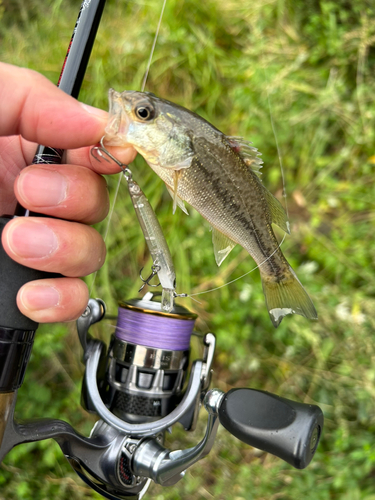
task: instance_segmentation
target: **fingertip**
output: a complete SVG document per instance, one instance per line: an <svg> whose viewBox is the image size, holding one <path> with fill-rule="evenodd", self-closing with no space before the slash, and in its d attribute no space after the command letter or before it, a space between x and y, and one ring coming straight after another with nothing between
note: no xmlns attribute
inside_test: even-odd
<svg viewBox="0 0 375 500"><path fill-rule="evenodd" d="M37 212L58 218L89 224L94 224L101 221L107 216L110 206L109 196L106 179L92 170L79 165L46 165L34 165L24 168L21 173L16 179L14 185L14 191L18 200L22 206L33 212Z"/></svg>
<svg viewBox="0 0 375 500"><path fill-rule="evenodd" d="M87 306L89 298L89 294L86 284L81 280L77 278L60 278L56 279L39 280L25 284L19 291L17 295L17 306L24 315L39 323L44 323L65 322L77 319L83 312Z"/></svg>
<svg viewBox="0 0 375 500"><path fill-rule="evenodd" d="M94 150L98 147L100 151L100 144L98 144L96 148L90 151L90 159L91 165L94 171L100 174L112 174L117 173L121 171L121 169L117 163L110 159L110 158L105 152L99 152ZM124 165L122 166L129 166L134 160L138 152L132 146L120 147L105 146L106 150L118 161Z"/></svg>
<svg viewBox="0 0 375 500"><path fill-rule="evenodd" d="M117 146L113 146L108 148L112 155L116 158L123 163L127 164L127 165L134 161L135 157L136 157L137 151L131 146L121 147Z"/></svg>

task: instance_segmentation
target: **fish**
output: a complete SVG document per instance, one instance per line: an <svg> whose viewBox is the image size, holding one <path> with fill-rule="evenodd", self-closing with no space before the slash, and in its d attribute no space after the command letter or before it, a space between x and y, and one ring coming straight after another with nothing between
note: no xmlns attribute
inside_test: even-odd
<svg viewBox="0 0 375 500"><path fill-rule="evenodd" d="M260 178L260 169L263 163L257 149L240 137L227 136L206 120L188 109L148 92L130 91L119 92L109 89L109 116L104 138L106 146L133 147L141 154L148 164L164 182L173 200L173 212L179 207L186 212L185 201L197 210L211 225L215 260L219 266L237 243L252 256L259 268L266 304L272 324L277 328L285 315L298 314L313 320L318 318L316 310L311 299L283 254L272 228L273 223L289 234L290 228L285 211L279 201L266 189Z"/></svg>

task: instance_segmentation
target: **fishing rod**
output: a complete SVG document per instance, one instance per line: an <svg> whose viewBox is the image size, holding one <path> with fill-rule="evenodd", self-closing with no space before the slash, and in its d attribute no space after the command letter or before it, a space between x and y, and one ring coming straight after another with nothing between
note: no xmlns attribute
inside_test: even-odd
<svg viewBox="0 0 375 500"><path fill-rule="evenodd" d="M16 297L21 286L30 281L60 276L59 275L36 270L21 265L10 259L0 244L0 446L2 441L8 420L10 409L15 402L17 390L21 386L30 355L38 324L25 316L20 312L16 304ZM77 98L80 90L106 0L83 0L79 12L60 75L57 86L67 94ZM64 150L49 147L44 145L38 145L32 164L60 164ZM14 215L1 215L0 220L0 236L6 224L15 217L24 216L42 216L26 210L18 203Z"/></svg>
<svg viewBox="0 0 375 500"><path fill-rule="evenodd" d="M6 288L7 302L0 304L0 393L0 462L13 447L23 443L54 439L79 477L94 490L109 499L141 499L152 482L167 486L175 484L182 479L187 469L208 454L213 445L219 424L223 425L230 433L245 443L276 455L296 468L303 469L309 464L316 451L323 426L323 415L319 407L296 402L262 391L246 388L232 389L226 393L210 387L216 340L213 332L202 335L195 331L196 315L176 303L174 266L161 227L151 206L127 166L118 162L123 171L138 220L153 259L153 272L159 276L163 292L161 296L148 292L143 297L120 302L116 327L107 344L90 336L91 325L105 320L106 308L102 299L90 299L88 306L77 322L77 334L83 350L84 374L81 403L87 411L99 417L88 437L82 436L69 423L54 419L18 421L14 418L17 391L21 385L38 325L16 311L15 296L20 286L31 279L40 279L47 274L20 266L9 259L2 249L0 278L10 270L15 292L13 298ZM165 446L165 434L174 424L181 424L186 431L195 431L199 412L203 405L208 414L205 434L196 445L188 449L172 451ZM54 164L60 152L46 150L42 145L38 150L35 161L44 154ZM73 36L77 36L83 16L94 3L84 0ZM191 338L199 339L201 349L197 359L191 359ZM73 57L73 39L62 71L67 72L69 57ZM102 144L100 148L94 148L100 159L109 155ZM99 20L94 14L87 23L96 31ZM81 64L87 64L87 60L73 66L83 79ZM93 43L95 36L89 28L88 44ZM95 2L97 9L103 9L104 2ZM71 86L77 93L77 84ZM7 307L14 311L8 314Z"/></svg>

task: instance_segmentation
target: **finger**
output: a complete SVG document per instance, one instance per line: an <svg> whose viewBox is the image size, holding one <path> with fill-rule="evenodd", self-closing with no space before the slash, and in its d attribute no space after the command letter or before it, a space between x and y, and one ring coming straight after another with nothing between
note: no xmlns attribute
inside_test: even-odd
<svg viewBox="0 0 375 500"><path fill-rule="evenodd" d="M14 136L10 137L0 137L0 214L13 214L16 202L13 190L14 181L20 170L25 164L21 149L19 136Z"/></svg>
<svg viewBox="0 0 375 500"><path fill-rule="evenodd" d="M77 165L36 165L25 168L17 178L14 187L16 196L21 205L30 211L39 212L59 218L92 224L103 220L107 215L109 208L109 197L105 179L91 170Z"/></svg>
<svg viewBox="0 0 375 500"><path fill-rule="evenodd" d="M107 119L107 112L82 104L59 89L47 79L41 75L31 70L17 67L0 62L0 101L2 105L0 120L0 135L21 135L27 140L53 147L65 149L87 146L98 142L103 135Z"/></svg>
<svg viewBox="0 0 375 500"><path fill-rule="evenodd" d="M83 165L94 170L95 172L103 174L111 174L120 172L122 169L113 161L109 159L106 155L102 156L96 151L91 148L81 148L74 150L70 150L66 152L66 159L67 163L71 163ZM126 147L122 148L118 147L107 147L108 151L119 161L126 166L133 162L137 153L133 147Z"/></svg>
<svg viewBox="0 0 375 500"><path fill-rule="evenodd" d="M87 275L97 270L103 265L106 252L104 241L97 231L90 227L77 223L39 217L24 217L11 220L4 228L2 236L2 243L5 250L10 257L17 262L28 267L49 272L57 272L70 277L78 277Z"/></svg>
<svg viewBox="0 0 375 500"><path fill-rule="evenodd" d="M68 150L65 153L64 162L68 164L81 165L101 174L112 174L120 172L121 168L113 161L107 161L96 154L92 147L85 147L81 148ZM122 148L118 147L111 147L107 149L121 162L126 165L129 165L134 160L137 153L133 147L126 147ZM23 140L22 143L23 154L26 164L31 164L34 158L37 145L31 142Z"/></svg>
<svg viewBox="0 0 375 500"><path fill-rule="evenodd" d="M17 306L24 315L39 323L52 322L63 322L77 319L83 312L87 306L89 298L88 290L86 284L81 280L77 278L60 278L56 279L47 279L30 282L22 286L17 295Z"/></svg>

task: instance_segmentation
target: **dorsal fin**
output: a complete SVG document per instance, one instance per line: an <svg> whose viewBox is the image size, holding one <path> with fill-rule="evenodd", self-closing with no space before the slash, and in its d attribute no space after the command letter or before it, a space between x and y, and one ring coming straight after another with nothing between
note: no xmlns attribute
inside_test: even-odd
<svg viewBox="0 0 375 500"><path fill-rule="evenodd" d="M262 167L263 161L258 157L261 155L255 147L251 146L251 142L247 141L240 137L234 136L226 136L226 139L229 145L235 152L239 154L247 166L249 166L253 172L258 176L259 184L262 190L270 211L272 222L279 226L283 230L290 235L290 226L284 209L279 201L265 188L260 179L261 174L260 169Z"/></svg>
<svg viewBox="0 0 375 500"><path fill-rule="evenodd" d="M251 145L252 143L240 137L234 136L226 136L226 139L229 145L234 151L240 155L246 165L250 167L255 174L259 177L261 176L260 170L264 162L259 158L261 155L256 148Z"/></svg>
<svg viewBox="0 0 375 500"><path fill-rule="evenodd" d="M285 211L279 200L272 195L259 180L259 184L262 189L265 198L270 211L272 222L275 224L288 234L290 234L290 225Z"/></svg>

